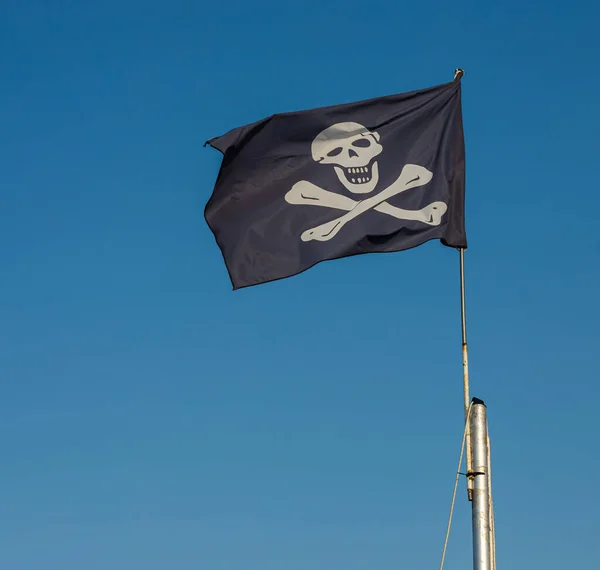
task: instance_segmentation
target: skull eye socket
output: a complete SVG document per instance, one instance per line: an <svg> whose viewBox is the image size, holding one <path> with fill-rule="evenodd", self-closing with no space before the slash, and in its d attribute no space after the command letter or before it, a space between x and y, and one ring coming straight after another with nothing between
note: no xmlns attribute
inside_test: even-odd
<svg viewBox="0 0 600 570"><path fill-rule="evenodd" d="M362 148L366 148L371 146L371 142L370 139L366 138L361 138L352 142L352 145L356 147Z"/></svg>
<svg viewBox="0 0 600 570"><path fill-rule="evenodd" d="M343 149L342 147L336 147L327 153L327 156L330 157L334 157L339 155L342 153Z"/></svg>

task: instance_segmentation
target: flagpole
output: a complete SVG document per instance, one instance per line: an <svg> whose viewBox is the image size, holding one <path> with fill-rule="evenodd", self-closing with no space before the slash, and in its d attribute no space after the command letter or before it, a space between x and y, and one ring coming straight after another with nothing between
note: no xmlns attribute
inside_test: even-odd
<svg viewBox="0 0 600 570"><path fill-rule="evenodd" d="M470 402L469 370L468 361L468 347L467 338L466 315L465 273L464 248L459 248L460 260L460 285L461 307L462 339L463 388L464 394L464 408L465 422L467 422ZM469 474L473 471L472 467L473 463L470 429L470 425L466 425L466 458L467 488L468 498L471 502L473 495L473 477Z"/></svg>
<svg viewBox="0 0 600 570"><path fill-rule="evenodd" d="M490 442L488 430L486 403L476 398L470 399L468 352L466 317L465 265L464 255L465 248L459 248L460 262L460 278L462 345L463 382L464 400L467 491L469 500L472 504L473 570L496 570L495 549L495 531L491 485L491 459ZM456 68L454 80L462 78L464 71Z"/></svg>
<svg viewBox="0 0 600 570"><path fill-rule="evenodd" d="M469 420L474 464L475 470L470 473L470 478L473 482L472 515L473 547L473 570L493 570L495 566L495 546L493 542L494 537L491 516L490 460L487 418L487 412L485 403L477 398L473 398L471 411Z"/></svg>

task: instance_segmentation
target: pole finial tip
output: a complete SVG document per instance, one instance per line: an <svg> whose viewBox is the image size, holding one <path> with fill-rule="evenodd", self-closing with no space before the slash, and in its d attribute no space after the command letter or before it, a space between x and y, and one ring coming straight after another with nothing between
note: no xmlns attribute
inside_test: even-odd
<svg viewBox="0 0 600 570"><path fill-rule="evenodd" d="M455 70L454 81L460 80L464 75L464 70L459 68L458 68Z"/></svg>

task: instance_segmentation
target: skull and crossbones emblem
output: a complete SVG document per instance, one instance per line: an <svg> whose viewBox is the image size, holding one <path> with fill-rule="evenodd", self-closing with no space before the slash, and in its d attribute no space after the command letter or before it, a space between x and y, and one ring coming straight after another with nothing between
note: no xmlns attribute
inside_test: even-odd
<svg viewBox="0 0 600 570"><path fill-rule="evenodd" d="M377 158L383 150L379 134L371 131L362 125L354 122L343 122L329 127L318 134L312 142L311 151L313 160L320 164L333 166L338 179L348 191L361 197L361 200L355 200L347 196L323 189L308 181L303 180L296 183L285 195L285 200L291 205L312 205L347 211L344 215L302 233L301 240L305 242L314 240L327 241L333 238L345 224L367 211L372 210L403 220L417 221L432 226L438 226L447 209L445 202L436 201L419 210L405 210L390 204L387 200L409 189L425 185L431 181L433 174L425 168L414 164L406 164L395 182L376 194L368 197L359 196L373 193L379 181L379 168Z"/></svg>

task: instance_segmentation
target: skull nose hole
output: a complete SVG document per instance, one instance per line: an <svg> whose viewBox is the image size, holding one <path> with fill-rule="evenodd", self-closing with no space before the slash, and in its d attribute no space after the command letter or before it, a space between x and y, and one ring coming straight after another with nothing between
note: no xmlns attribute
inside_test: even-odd
<svg viewBox="0 0 600 570"><path fill-rule="evenodd" d="M358 156L358 153L352 149L349 149L348 153L349 155L349 157L353 157Z"/></svg>

